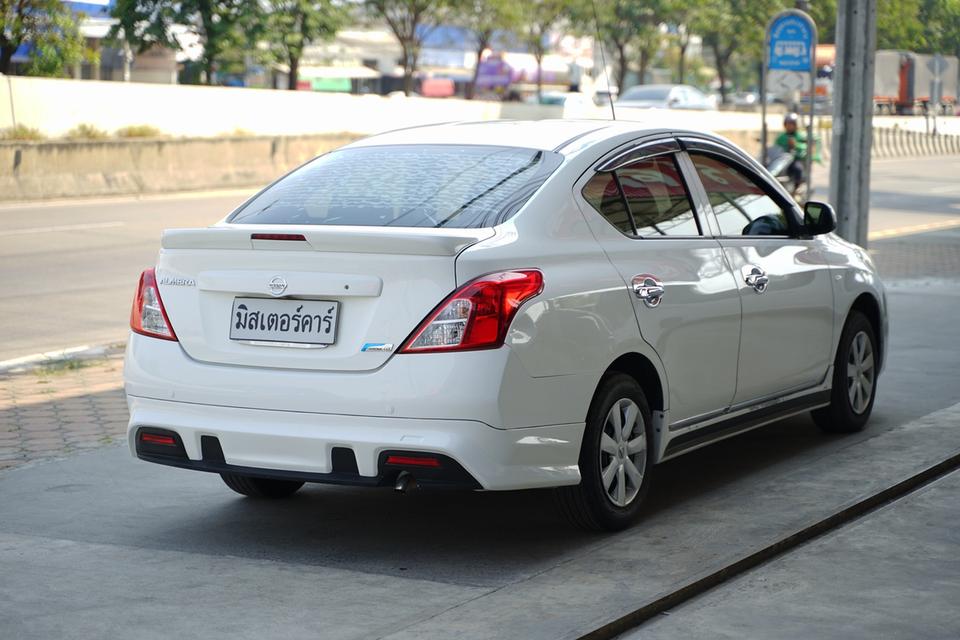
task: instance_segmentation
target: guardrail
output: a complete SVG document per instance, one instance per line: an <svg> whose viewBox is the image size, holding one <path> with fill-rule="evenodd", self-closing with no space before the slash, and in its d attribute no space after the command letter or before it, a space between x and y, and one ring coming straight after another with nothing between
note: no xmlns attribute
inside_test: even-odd
<svg viewBox="0 0 960 640"><path fill-rule="evenodd" d="M887 158L944 155L960 155L960 136L947 134L930 134L896 128L874 127L872 133L871 158ZM832 137L832 130L826 129L818 134L823 142L824 157L829 157L831 149Z"/></svg>

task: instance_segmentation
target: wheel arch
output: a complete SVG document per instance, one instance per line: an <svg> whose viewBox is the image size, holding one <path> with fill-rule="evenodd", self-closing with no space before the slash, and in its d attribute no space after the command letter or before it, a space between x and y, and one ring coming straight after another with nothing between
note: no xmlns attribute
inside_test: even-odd
<svg viewBox="0 0 960 640"><path fill-rule="evenodd" d="M608 366L598 384L598 388L604 378L613 373L622 373L633 377L644 391L651 411L664 411L666 406L665 386L657 369L651 360L642 354L635 352L630 352L621 355Z"/></svg>
<svg viewBox="0 0 960 640"><path fill-rule="evenodd" d="M885 359L885 352L886 346L884 338L883 323L880 304L876 297L871 293L867 292L863 292L855 299L847 313L844 323L845 326L853 312L857 311L863 314L869 321L873 329L875 338L877 342L877 348L881 366Z"/></svg>

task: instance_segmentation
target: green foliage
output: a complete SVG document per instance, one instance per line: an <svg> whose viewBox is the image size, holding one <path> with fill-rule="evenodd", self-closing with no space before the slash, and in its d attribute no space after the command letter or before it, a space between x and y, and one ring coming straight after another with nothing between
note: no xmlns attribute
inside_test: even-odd
<svg viewBox="0 0 960 640"><path fill-rule="evenodd" d="M549 46L548 37L551 31L565 18L571 15L571 6L562 0L527 0L519 5L519 23L518 36L520 40L529 50L537 62L537 97L539 103L542 93L542 60Z"/></svg>
<svg viewBox="0 0 960 640"><path fill-rule="evenodd" d="M97 63L98 56L87 49L78 28L77 19L66 5L58 0L0 0L0 73L8 73L13 54L21 44L28 42L33 45L26 71L29 75L64 76L75 64L84 60Z"/></svg>
<svg viewBox="0 0 960 640"><path fill-rule="evenodd" d="M375 19L384 21L394 35L402 49L402 64L404 72L404 92L407 96L412 92L414 72L416 72L423 41L437 26L447 20L457 0L364 0L363 4L368 14Z"/></svg>
<svg viewBox="0 0 960 640"><path fill-rule="evenodd" d="M452 14L451 19L453 23L465 29L471 37L473 50L477 57L477 63L474 69L473 78L466 91L466 98L472 100L479 69L480 58L483 51L491 46L495 35L499 32L515 31L519 27L520 13L517 3L512 0L466 0L457 6L457 10Z"/></svg>
<svg viewBox="0 0 960 640"><path fill-rule="evenodd" d="M122 138L152 138L161 137L162 135L161 131L157 128L151 125L132 125L118 129L115 133L116 136Z"/></svg>
<svg viewBox="0 0 960 640"><path fill-rule="evenodd" d="M65 136L68 140L102 140L109 137L107 132L91 124L81 123L70 130Z"/></svg>
<svg viewBox="0 0 960 640"><path fill-rule="evenodd" d="M51 77L65 77L76 64L85 61L95 64L99 64L99 55L87 48L85 40L79 31L78 20L67 9L45 15L44 28L33 36L29 62L25 71L27 75Z"/></svg>
<svg viewBox="0 0 960 640"><path fill-rule="evenodd" d="M784 2L776 0L704 0L698 9L692 27L695 32L701 34L705 48L712 52L716 66L722 100L726 103L727 85L732 60L735 54L742 59L758 62L761 58L765 27L770 18L784 7Z"/></svg>
<svg viewBox="0 0 960 640"><path fill-rule="evenodd" d="M336 33L346 22L347 15L342 6L335 4L330 0L270 0L271 12L263 18L261 38L269 43L271 50L277 59L289 65L290 71L290 89L296 89L299 64L305 46L309 43L332 39Z"/></svg>
<svg viewBox="0 0 960 640"><path fill-rule="evenodd" d="M46 136L38 129L19 124L13 127L0 130L0 140L19 141L40 141L46 139Z"/></svg>
<svg viewBox="0 0 960 640"><path fill-rule="evenodd" d="M203 45L202 64L208 85L214 83L218 62L225 53L243 51L249 43L248 32L255 31L264 14L257 0L142 0L118 0L110 14L119 21L111 30L110 37L115 41L125 42L135 51L142 52L156 45L179 50L181 45L172 35L171 27L176 24L189 25Z"/></svg>

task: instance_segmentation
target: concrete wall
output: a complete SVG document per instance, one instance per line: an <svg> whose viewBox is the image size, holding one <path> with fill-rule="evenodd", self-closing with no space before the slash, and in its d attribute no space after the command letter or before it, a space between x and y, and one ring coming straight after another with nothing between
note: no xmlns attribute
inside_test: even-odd
<svg viewBox="0 0 960 640"><path fill-rule="evenodd" d="M313 157L352 141L357 135L340 134L296 137L228 137L212 139L140 140L123 140L96 142L66 142L0 143L0 201L34 200L86 196L159 193L192 190L264 185Z"/></svg>

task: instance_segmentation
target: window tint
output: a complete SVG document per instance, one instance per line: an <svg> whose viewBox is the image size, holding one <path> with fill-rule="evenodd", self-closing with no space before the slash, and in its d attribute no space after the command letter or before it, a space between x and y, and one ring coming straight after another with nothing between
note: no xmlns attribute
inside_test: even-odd
<svg viewBox="0 0 960 640"><path fill-rule="evenodd" d="M695 236L700 234L688 194L678 168L672 156L664 155L640 161L617 171L620 183L637 228L637 234L641 236Z"/></svg>
<svg viewBox="0 0 960 640"><path fill-rule="evenodd" d="M614 175L610 173L598 173L583 187L582 194L585 200L606 218L608 222L624 233L632 235L634 231L633 225L626 208Z"/></svg>
<svg viewBox="0 0 960 640"><path fill-rule="evenodd" d="M696 167L717 219L723 236L756 235L789 235L789 225L783 208L772 198L749 176L722 161L712 157L700 154L691 154L691 159Z"/></svg>
<svg viewBox="0 0 960 640"><path fill-rule="evenodd" d="M539 150L490 146L440 145L397 145L341 149L325 155L298 169L257 196L229 219L232 223L474 228L493 225L516 212L530 197L563 159L559 154Z"/></svg>

